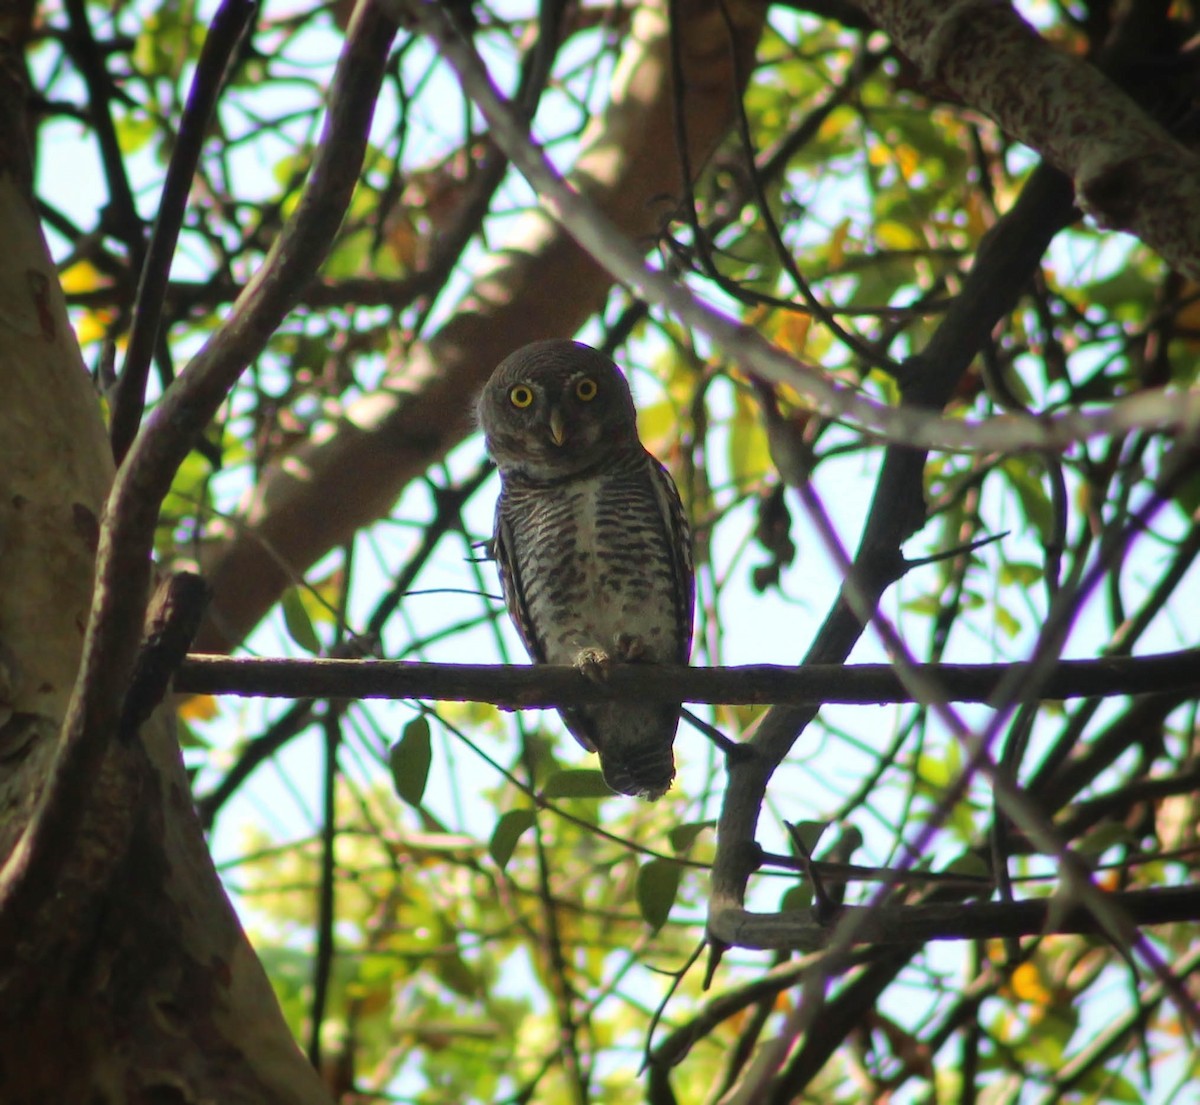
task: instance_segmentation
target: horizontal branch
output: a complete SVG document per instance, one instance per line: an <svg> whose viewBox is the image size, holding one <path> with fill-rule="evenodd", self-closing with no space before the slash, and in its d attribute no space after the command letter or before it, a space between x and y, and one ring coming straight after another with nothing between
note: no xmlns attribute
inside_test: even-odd
<svg viewBox="0 0 1200 1105"><path fill-rule="evenodd" d="M230 659L222 656L192 655L183 663L174 683L177 692L260 697L309 698L368 698L488 702L507 709L577 705L630 696L657 701L722 704L891 704L913 700L887 664L786 666L772 665L702 668L667 665L614 665L604 685L592 682L571 667L446 664L364 660ZM1063 661L1045 683L1042 698L1051 700L1177 692L1200 684L1200 649L1140 657ZM943 688L945 702L987 702L1013 664L977 665L932 664L921 667L922 676Z"/></svg>
<svg viewBox="0 0 1200 1105"><path fill-rule="evenodd" d="M842 924L851 924L854 944L920 945L937 940L997 939L1043 934L1078 934L1101 933L1105 930L1088 909L1080 905L1067 906L1058 896L1013 902L943 903L844 908L837 923L822 924L803 912L766 914L731 908L719 911L709 919L709 936L731 946L763 950L817 951L831 944ZM1200 920L1200 888L1189 886L1106 894L1137 927Z"/></svg>

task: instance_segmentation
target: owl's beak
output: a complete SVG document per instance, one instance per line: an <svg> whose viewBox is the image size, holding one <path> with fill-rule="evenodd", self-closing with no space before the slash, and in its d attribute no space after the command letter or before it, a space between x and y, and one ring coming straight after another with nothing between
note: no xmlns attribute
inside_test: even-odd
<svg viewBox="0 0 1200 1105"><path fill-rule="evenodd" d="M550 436L555 446L561 447L565 441L566 435L563 412L559 407L555 406L550 408L549 417L549 424Z"/></svg>

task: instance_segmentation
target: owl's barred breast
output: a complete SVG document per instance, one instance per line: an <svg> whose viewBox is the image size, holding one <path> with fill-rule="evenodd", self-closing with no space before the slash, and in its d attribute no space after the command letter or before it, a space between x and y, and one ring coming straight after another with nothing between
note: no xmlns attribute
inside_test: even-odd
<svg viewBox="0 0 1200 1105"><path fill-rule="evenodd" d="M648 458L636 456L621 467L548 486L538 486L519 480L506 481L501 512L511 535L513 559L521 579L530 623L537 627L538 645L548 663L573 664L582 649L616 650L618 637L641 639L643 660L679 663L684 646L679 638L674 571L660 507L653 492Z"/></svg>

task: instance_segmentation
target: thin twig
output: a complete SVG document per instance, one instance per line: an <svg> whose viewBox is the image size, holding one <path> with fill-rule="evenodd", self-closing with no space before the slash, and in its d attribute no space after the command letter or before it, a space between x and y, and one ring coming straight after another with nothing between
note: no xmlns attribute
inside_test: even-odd
<svg viewBox="0 0 1200 1105"><path fill-rule="evenodd" d="M124 365L112 396L112 415L110 435L115 459L119 465L136 435L144 408L146 384L152 353L159 340L162 309L168 290L168 279L189 193L213 111L227 76L230 59L259 5L255 0L223 0L212 20L194 74L164 182L145 260L142 265Z"/></svg>

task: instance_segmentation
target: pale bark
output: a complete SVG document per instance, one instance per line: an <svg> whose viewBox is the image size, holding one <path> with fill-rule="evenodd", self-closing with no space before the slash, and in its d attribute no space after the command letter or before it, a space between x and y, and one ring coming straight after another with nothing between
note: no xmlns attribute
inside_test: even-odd
<svg viewBox="0 0 1200 1105"><path fill-rule="evenodd" d="M380 390L355 405L331 431L305 444L266 472L251 502L223 543L211 550L203 568L216 593L209 623L197 643L197 651L224 651L239 643L291 583L324 554L348 540L357 529L385 516L408 482L472 431L472 399L496 364L515 348L534 339L573 335L601 306L612 278L543 211L530 212L473 282L449 322L426 344L413 349L405 363L394 366ZM610 108L589 127L570 180L598 206L626 236L649 245L682 187L675 135L672 79L665 3L639 5L614 78ZM749 2L732 8L737 39L731 44L724 15L712 0L689 0L678 7L685 84L684 99L691 166L699 170L731 126L740 85L751 69L766 7Z"/></svg>
<svg viewBox="0 0 1200 1105"><path fill-rule="evenodd" d="M329 1098L286 1027L268 982L219 883L196 816L169 714L155 715L132 740L107 733L96 764L72 793L79 799L65 809L48 800L63 783L62 730L80 664L92 597L100 519L115 475L100 405L81 358L30 196L20 132L23 125L19 89L0 87L0 395L0 695L0 1096L7 1105L45 1105L49 1102L124 1102L327 1103Z"/></svg>

